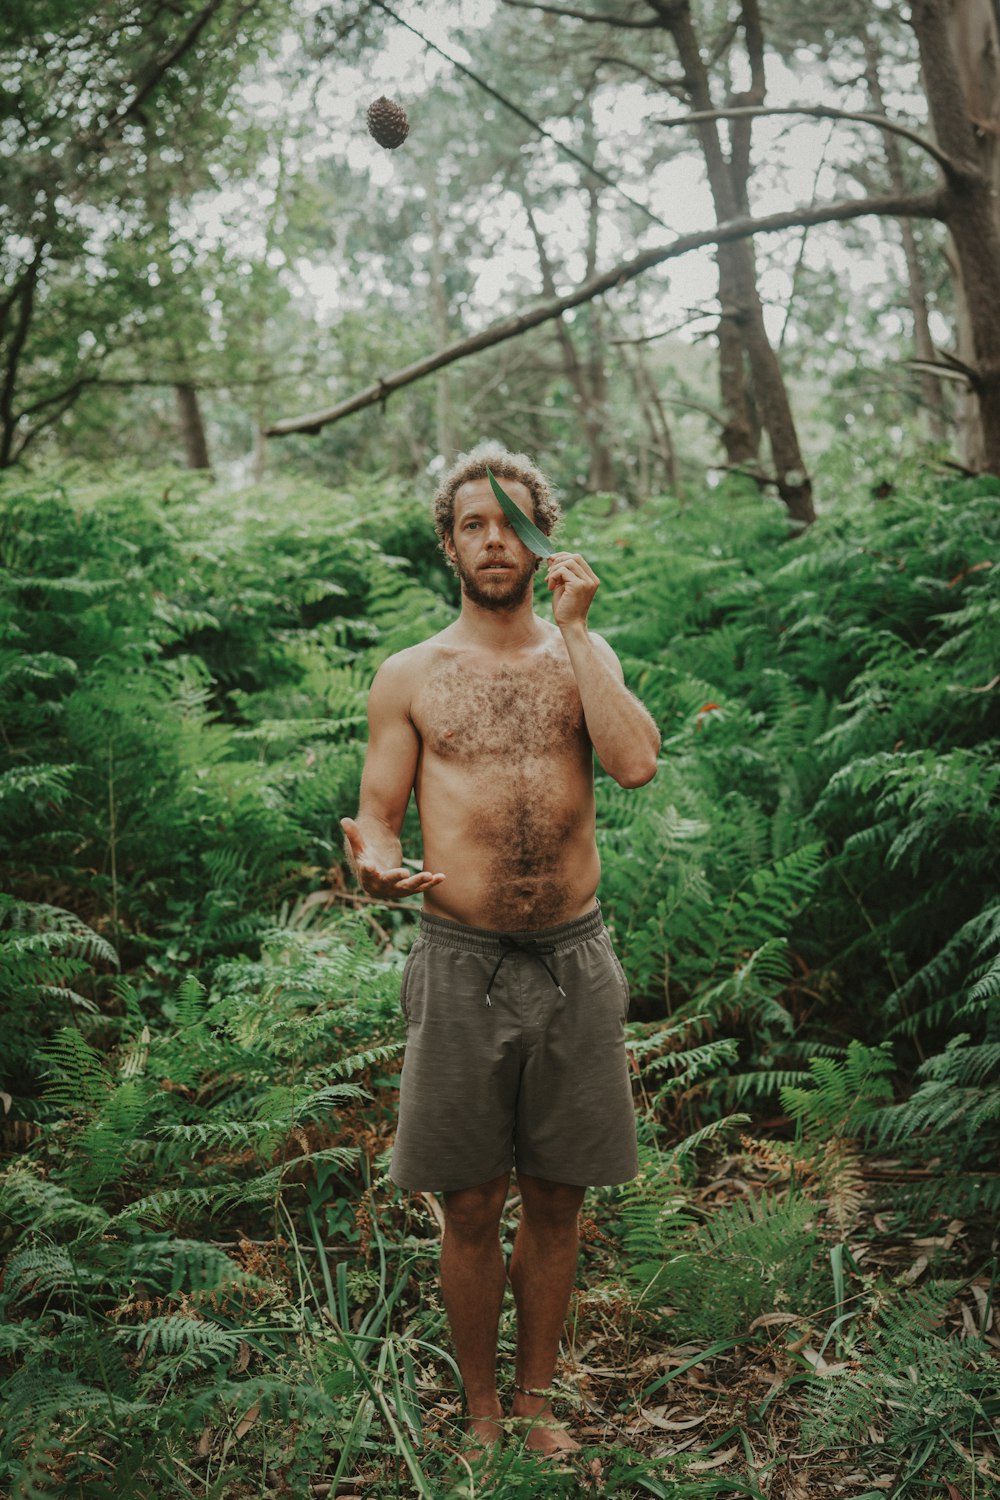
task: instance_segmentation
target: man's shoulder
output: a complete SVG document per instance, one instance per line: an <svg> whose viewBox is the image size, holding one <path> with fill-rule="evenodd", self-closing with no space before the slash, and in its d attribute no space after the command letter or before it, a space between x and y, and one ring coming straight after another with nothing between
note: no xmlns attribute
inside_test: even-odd
<svg viewBox="0 0 1000 1500"><path fill-rule="evenodd" d="M425 640L403 649L387 657L378 669L376 677L400 681L419 669L425 669L446 648L448 631L444 630Z"/></svg>
<svg viewBox="0 0 1000 1500"><path fill-rule="evenodd" d="M404 697L408 701L417 686L441 657L449 654L447 643L447 629L423 641L394 653L385 659L379 667L372 684L372 689L379 697Z"/></svg>

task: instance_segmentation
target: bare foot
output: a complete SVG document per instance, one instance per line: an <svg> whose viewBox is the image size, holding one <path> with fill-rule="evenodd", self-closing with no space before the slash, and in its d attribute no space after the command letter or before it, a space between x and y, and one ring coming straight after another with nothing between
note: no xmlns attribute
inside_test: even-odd
<svg viewBox="0 0 1000 1500"><path fill-rule="evenodd" d="M524 1433L524 1444L528 1450L550 1457L563 1457L579 1451L580 1445L553 1415L550 1398L543 1395L530 1395L518 1390L513 1399L512 1416Z"/></svg>
<svg viewBox="0 0 1000 1500"><path fill-rule="evenodd" d="M503 1421L498 1402L496 1414L477 1415L468 1415L465 1421L465 1433L461 1450L462 1457L470 1464L474 1464L499 1447L503 1437Z"/></svg>

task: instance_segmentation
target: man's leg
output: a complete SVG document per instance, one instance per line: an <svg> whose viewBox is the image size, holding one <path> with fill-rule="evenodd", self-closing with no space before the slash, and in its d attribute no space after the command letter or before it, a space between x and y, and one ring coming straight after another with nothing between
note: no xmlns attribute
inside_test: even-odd
<svg viewBox="0 0 1000 1500"><path fill-rule="evenodd" d="M496 1388L496 1353L498 1325L505 1286L505 1270L498 1231L510 1175L506 1174L474 1187L444 1194L445 1227L440 1260L442 1290L456 1355L465 1388L469 1433L488 1443L497 1442L503 1433L498 1421L503 1416Z"/></svg>
<svg viewBox="0 0 1000 1500"><path fill-rule="evenodd" d="M578 1250L578 1216L586 1189L518 1174L522 1203L522 1215L511 1260L510 1275L518 1314L516 1382L522 1389L515 1393L513 1414L520 1418L536 1418L538 1423L527 1430L527 1447L546 1453L566 1452L580 1446L561 1428L552 1425L552 1410L546 1398L527 1395L524 1391L545 1390L552 1384L559 1342L575 1278Z"/></svg>

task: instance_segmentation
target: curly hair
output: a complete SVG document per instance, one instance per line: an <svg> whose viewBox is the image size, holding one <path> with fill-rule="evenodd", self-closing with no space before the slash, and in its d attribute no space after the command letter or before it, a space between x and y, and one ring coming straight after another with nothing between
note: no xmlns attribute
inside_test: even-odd
<svg viewBox="0 0 1000 1500"><path fill-rule="evenodd" d="M534 522L545 535L551 535L561 518L561 508L553 497L549 481L526 454L512 454L496 442L482 442L466 453L460 454L454 465L445 475L434 497L434 524L441 548L447 558L445 538L452 535L455 515L455 499L457 492L466 482L486 477L487 466L499 480L505 479L523 484L531 496Z"/></svg>

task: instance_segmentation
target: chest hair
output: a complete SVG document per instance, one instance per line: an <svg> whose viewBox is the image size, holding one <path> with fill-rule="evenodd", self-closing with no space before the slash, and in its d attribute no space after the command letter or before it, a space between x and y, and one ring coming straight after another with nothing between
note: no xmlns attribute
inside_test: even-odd
<svg viewBox="0 0 1000 1500"><path fill-rule="evenodd" d="M417 707L418 728L427 747L440 757L475 762L501 757L505 760L557 756L579 746L584 727L582 707L571 665L549 654L530 664L490 668L451 658L432 668L422 689Z"/></svg>

